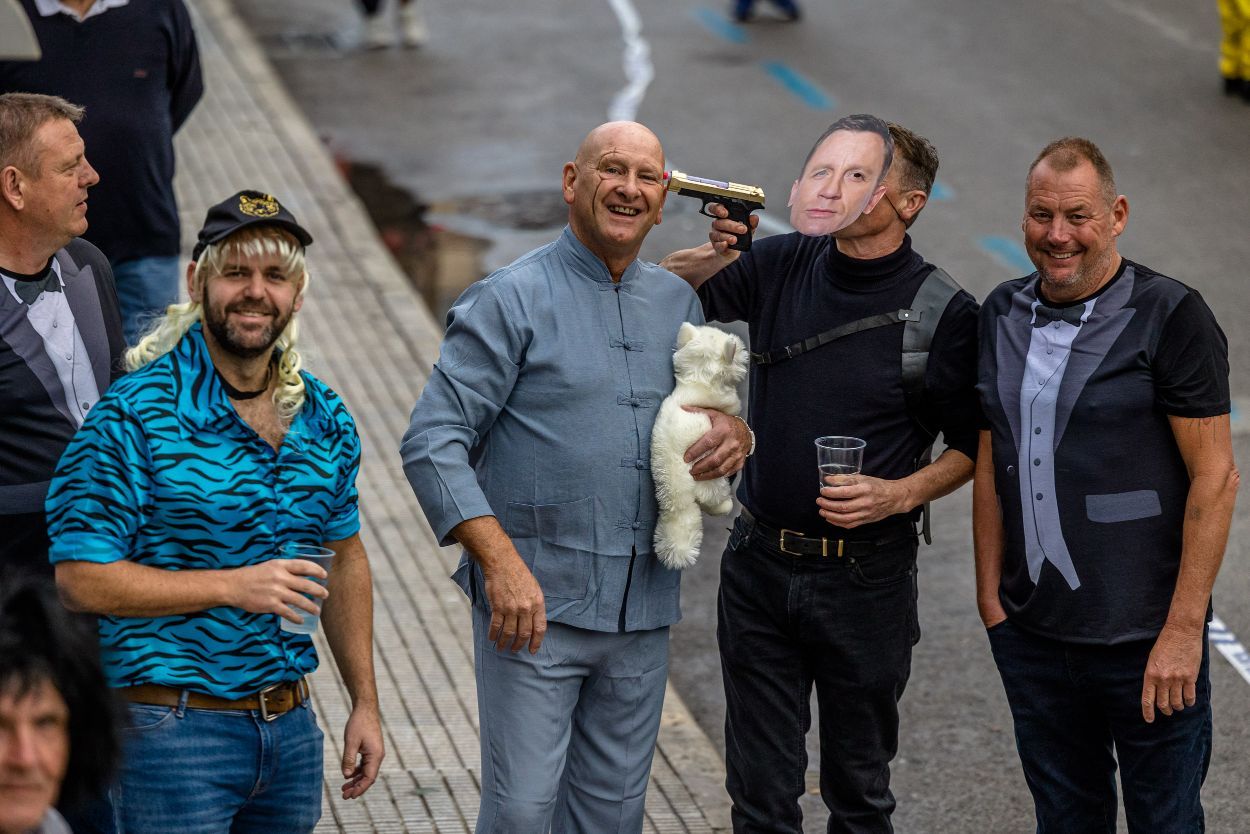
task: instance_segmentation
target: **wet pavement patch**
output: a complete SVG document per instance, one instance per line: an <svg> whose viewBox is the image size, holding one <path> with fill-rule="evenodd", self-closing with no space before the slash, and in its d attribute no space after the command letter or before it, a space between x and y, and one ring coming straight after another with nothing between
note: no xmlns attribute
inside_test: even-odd
<svg viewBox="0 0 1250 834"><path fill-rule="evenodd" d="M436 208L440 214L456 214L470 216L509 229L524 231L558 230L564 226L568 217L568 205L564 202L561 192L555 189L470 197L441 202Z"/></svg>
<svg viewBox="0 0 1250 834"><path fill-rule="evenodd" d="M491 241L428 223L425 216L431 209L407 190L394 184L377 165L341 158L337 160L338 167L353 190L361 199L383 242L411 281L437 320L441 321L449 307L466 287L483 276L482 257Z"/></svg>
<svg viewBox="0 0 1250 834"><path fill-rule="evenodd" d="M567 221L568 209L558 189L526 191L445 199L429 205L408 190L391 181L379 165L339 156L335 159L341 173L363 203L382 240L438 321L442 321L447 310L468 285L487 275L483 255L503 236L549 231L554 237Z"/></svg>

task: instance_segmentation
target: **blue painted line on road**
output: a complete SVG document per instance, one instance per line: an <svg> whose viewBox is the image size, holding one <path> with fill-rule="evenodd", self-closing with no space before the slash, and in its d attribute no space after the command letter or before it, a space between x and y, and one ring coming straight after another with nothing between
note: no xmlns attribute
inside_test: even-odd
<svg viewBox="0 0 1250 834"><path fill-rule="evenodd" d="M1022 274L1031 274L1036 270L1019 243L1013 239L1001 236L983 236L977 240L983 250L1007 267Z"/></svg>
<svg viewBox="0 0 1250 834"><path fill-rule="evenodd" d="M955 192L951 187L939 180L934 182L931 188L929 199L933 201L947 201L955 199Z"/></svg>
<svg viewBox="0 0 1250 834"><path fill-rule="evenodd" d="M1220 652L1248 683L1250 683L1250 654L1233 633L1219 617L1213 617L1209 627L1208 638Z"/></svg>
<svg viewBox="0 0 1250 834"><path fill-rule="evenodd" d="M738 44L746 44L749 40L749 36L744 28L726 19L723 11L716 11L709 7L701 7L693 10L693 17L713 34L731 43Z"/></svg>
<svg viewBox="0 0 1250 834"><path fill-rule="evenodd" d="M812 81L780 61L764 61L761 67L785 89L809 107L819 110L832 110L836 108L836 100Z"/></svg>

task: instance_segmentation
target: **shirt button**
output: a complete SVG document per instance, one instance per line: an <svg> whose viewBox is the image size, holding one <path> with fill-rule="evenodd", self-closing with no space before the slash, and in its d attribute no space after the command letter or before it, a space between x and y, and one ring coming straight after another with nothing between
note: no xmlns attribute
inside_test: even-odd
<svg viewBox="0 0 1250 834"><path fill-rule="evenodd" d="M1014 475L1015 471L1014 465L1007 465L1006 471L1008 475Z"/></svg>
<svg viewBox="0 0 1250 834"><path fill-rule="evenodd" d="M1043 432L1042 431L1041 427L1035 427L1034 432L1035 435L1039 435Z"/></svg>
<svg viewBox="0 0 1250 834"><path fill-rule="evenodd" d="M1039 492L1035 496L1036 500L1041 501L1043 498L1043 494Z"/></svg>
<svg viewBox="0 0 1250 834"><path fill-rule="evenodd" d="M73 357L72 358L72 354L66 354L64 358L68 361L72 361Z"/></svg>
<svg viewBox="0 0 1250 834"><path fill-rule="evenodd" d="M1060 322L1056 320L1053 324L1054 329L1055 328L1059 328L1060 326Z"/></svg>
<svg viewBox="0 0 1250 834"><path fill-rule="evenodd" d="M1041 462L1041 458L1035 458L1033 462L1035 466L1040 466Z"/></svg>
<svg viewBox="0 0 1250 834"><path fill-rule="evenodd" d="M1054 352L1053 348L1047 348L1046 353L1049 355L1053 354Z"/></svg>
<svg viewBox="0 0 1250 834"><path fill-rule="evenodd" d="M634 522L631 524L631 528L636 530L641 528L640 527L642 526L640 522Z"/></svg>
<svg viewBox="0 0 1250 834"><path fill-rule="evenodd" d="M54 321L52 324L52 326L54 329L59 327L59 326L58 322Z"/></svg>
<svg viewBox="0 0 1250 834"><path fill-rule="evenodd" d="M81 405L82 410L85 411L89 410L91 406L91 404L87 402L82 402Z"/></svg>

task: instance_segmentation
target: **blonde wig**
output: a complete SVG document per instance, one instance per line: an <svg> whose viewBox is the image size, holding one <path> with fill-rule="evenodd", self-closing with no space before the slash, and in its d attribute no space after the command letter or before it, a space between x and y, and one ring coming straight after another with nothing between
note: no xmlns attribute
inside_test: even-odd
<svg viewBox="0 0 1250 834"><path fill-rule="evenodd" d="M208 278L221 274L228 263L272 257L280 259L286 275L299 275L297 297L302 297L309 283L303 248L290 233L273 226L244 228L226 239L207 247L195 265L191 280L194 289L201 293ZM138 343L126 351L124 359L127 370L136 370L161 357L173 349L192 325L202 320L202 304L192 301L169 305L164 316L153 322ZM277 367L278 384L272 398L279 416L288 425L304 404L305 386L300 374L303 359L297 349L298 313L292 313L288 324L275 342L281 356Z"/></svg>

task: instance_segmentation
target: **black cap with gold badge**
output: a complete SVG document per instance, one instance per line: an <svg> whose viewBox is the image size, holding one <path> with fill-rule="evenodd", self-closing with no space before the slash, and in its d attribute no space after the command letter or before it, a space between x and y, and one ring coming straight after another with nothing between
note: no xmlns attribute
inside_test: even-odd
<svg viewBox="0 0 1250 834"><path fill-rule="evenodd" d="M244 190L213 206L209 209L192 253L192 260L197 261L207 246L219 242L240 229L252 226L276 226L292 233L304 248L313 242L311 235L297 222L294 216L271 195L256 191Z"/></svg>

